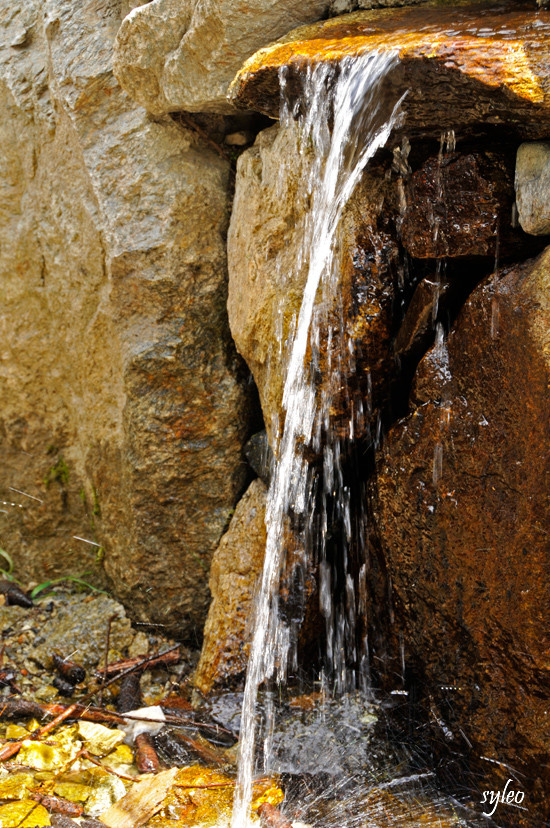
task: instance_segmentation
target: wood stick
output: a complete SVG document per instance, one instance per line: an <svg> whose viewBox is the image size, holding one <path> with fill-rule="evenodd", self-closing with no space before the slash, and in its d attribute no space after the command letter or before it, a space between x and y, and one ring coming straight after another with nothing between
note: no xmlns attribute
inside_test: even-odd
<svg viewBox="0 0 550 828"><path fill-rule="evenodd" d="M179 663L180 657L180 645L178 644L162 653L143 657L139 656L114 663L96 671L96 676L100 678L104 676L107 678L123 672L127 674L137 669L154 666L158 664L164 664L166 665Z"/></svg>
<svg viewBox="0 0 550 828"><path fill-rule="evenodd" d="M43 735L47 735L54 728L72 715L77 709L78 705L76 703L69 706L56 717L47 725L32 732L27 738L30 739L40 739ZM0 761L5 761L18 753L22 745L22 740L4 744L0 749ZM138 664L132 666L123 672L111 678L103 683L102 688L104 689L111 684L134 671L141 668L145 663L149 663L151 659L147 658ZM80 699L80 705L95 695L99 688L95 688ZM165 652L170 652L176 649L180 649L178 645Z"/></svg>
<svg viewBox="0 0 550 828"><path fill-rule="evenodd" d="M216 152L223 158L228 161L231 162L229 155L225 152L221 146L215 141L197 124L194 121L186 112L180 112L179 115L181 119L188 128L194 131Z"/></svg>
<svg viewBox="0 0 550 828"><path fill-rule="evenodd" d="M134 741L134 746L136 750L135 762L139 771L143 773L157 773L160 768L159 758L156 752L152 737L150 733L142 733L137 735Z"/></svg>

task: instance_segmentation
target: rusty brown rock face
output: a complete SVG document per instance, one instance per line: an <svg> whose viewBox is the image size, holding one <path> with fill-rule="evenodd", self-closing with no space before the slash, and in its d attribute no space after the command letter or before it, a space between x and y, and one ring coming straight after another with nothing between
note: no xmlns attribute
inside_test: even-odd
<svg viewBox="0 0 550 828"><path fill-rule="evenodd" d="M405 134L439 135L442 130L473 131L492 125L506 124L521 136L544 137L550 132L550 69L546 58L550 24L549 12L535 10L534 4L507 2L493 7L488 3L440 5L432 2L419 7L360 12L297 29L274 44L259 51L242 68L232 86L233 101L241 107L256 109L277 118L279 101L279 67L288 66L287 88L299 93L301 71L305 63L336 62L346 55L358 55L370 50L398 53L399 62L388 83L407 91Z"/></svg>
<svg viewBox="0 0 550 828"><path fill-rule="evenodd" d="M376 530L394 590L396 617L404 629L409 660L423 665L426 683L432 688L434 718L448 726L454 748L464 749L468 741L477 753L495 761L478 760L487 788L501 789L509 774L506 764L518 770L530 806L527 814L499 812L499 819L511 825L540 825L549 813L544 793L550 783L547 758L550 749L549 694L550 601L549 506L550 462L547 448L550 438L549 356L550 304L550 252L548 248L541 257L488 278L472 293L446 343L439 341L420 364L415 385L415 409L389 431L371 488Z"/></svg>
<svg viewBox="0 0 550 828"><path fill-rule="evenodd" d="M472 255L495 255L497 248L511 232L512 205L514 200L513 173L504 158L492 153L450 153L443 156L429 158L421 168L411 176L405 189L407 206L402 225L402 238L404 246L414 258L458 257Z"/></svg>

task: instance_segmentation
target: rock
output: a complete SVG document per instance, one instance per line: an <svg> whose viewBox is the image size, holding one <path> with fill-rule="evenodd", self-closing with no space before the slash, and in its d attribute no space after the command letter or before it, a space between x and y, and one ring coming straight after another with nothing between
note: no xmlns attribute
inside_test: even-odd
<svg viewBox="0 0 550 828"><path fill-rule="evenodd" d="M254 139L253 133L248 131L240 131L238 132L231 133L225 136L224 141L228 146L240 147L245 146L252 143Z"/></svg>
<svg viewBox="0 0 550 828"><path fill-rule="evenodd" d="M231 329L237 348L247 362L257 384L269 440L272 446L279 427L285 366L283 357L290 332L298 315L307 272L306 264L301 258L300 242L309 206L305 181L307 158L300 154L291 131L276 126L260 133L254 146L240 156L237 167L236 189L228 237L229 286L228 309ZM396 191L384 168L375 167L366 173L347 206L342 220L340 265L342 274L341 312L347 321L347 332L355 348L352 363L343 372L348 383L340 383L341 392L334 394L333 414L336 427L348 427L350 418L349 403L360 390L364 396L371 387L371 409L360 423L357 418L357 437L368 430L384 397L388 367L387 358L391 351L391 316L398 278L397 244L378 224L384 206L388 224L395 209ZM326 336L320 345L319 372L326 382L330 381L327 365L329 356ZM339 342L339 310L330 307L327 311L335 342Z"/></svg>
<svg viewBox="0 0 550 828"><path fill-rule="evenodd" d="M23 25L34 32L27 46L0 49L0 93L4 162L0 254L5 322L0 373L3 401L0 430L5 447L0 482L2 495L11 485L44 502L17 495L26 508L8 516L14 529L8 549L25 575L42 581L58 574L80 574L94 563L98 548L72 538L76 535L102 545L103 564L114 590L136 618L166 625L187 636L203 625L208 603L207 577L210 558L246 478L240 450L248 435L249 392L229 334L225 307L229 164L203 145L199 137L167 117L152 120L120 89L111 72L112 45L120 23L118 2L88 0L77 7L52 0L46 5L32 1L6 15L2 43L11 43L11 33Z"/></svg>
<svg viewBox="0 0 550 828"><path fill-rule="evenodd" d="M269 486L274 460L272 451L267 438L267 432L264 430L253 435L245 445L243 450L246 458L251 467L266 486Z"/></svg>
<svg viewBox="0 0 550 828"><path fill-rule="evenodd" d="M258 579L261 575L265 550L266 536L265 521L266 487L259 479L252 482L237 506L228 530L222 539L212 561L210 580L212 600L204 632L204 643L199 663L194 678L195 686L205 694L220 686L226 689L242 681L245 673L252 632L251 626L254 595Z"/></svg>
<svg viewBox="0 0 550 828"><path fill-rule="evenodd" d="M442 336L418 368L413 412L389 431L371 485L374 522L370 538L376 538L391 581L397 625L404 631L406 661L425 695L432 694L432 721L440 721L439 741L449 739L453 750L473 752L480 786L501 790L512 766L519 775L530 806L525 822L515 813L513 825L541 825L548 816L548 769L542 761L550 749L548 650L550 643L550 561L547 538L550 531L550 512L547 495L550 473L550 461L546 449L550 436L550 350L550 251L549 247L539 258L491 275L472 292L446 342Z"/></svg>
<svg viewBox="0 0 550 828"><path fill-rule="evenodd" d="M428 159L407 181L405 192L407 207L403 216L402 237L404 246L413 257L424 258L495 255L498 245L501 252L511 232L512 207L514 198L512 171L508 167L505 157L490 153L448 153Z"/></svg>
<svg viewBox="0 0 550 828"><path fill-rule="evenodd" d="M525 232L537 235L550 234L550 142L538 142L536 143L524 143L518 148L516 167L516 193L519 221Z"/></svg>
<svg viewBox="0 0 550 828"><path fill-rule="evenodd" d="M334 61L344 55L362 54L365 50L396 51L400 59L388 79L388 85L408 92L404 105L406 117L401 130L410 137L418 135L439 137L442 131L454 130L459 134L505 124L524 138L546 137L550 131L550 66L547 59L547 46L550 29L550 19L546 13L508 5L485 10L480 22L480 6L456 8L454 2L442 6L435 0L418 7L359 12L298 29L249 58L231 86L231 98L236 106L254 109L276 118L279 104L279 68L287 65L286 90L291 94L300 92L303 62Z"/></svg>
<svg viewBox="0 0 550 828"><path fill-rule="evenodd" d="M433 279L423 279L416 288L405 314L401 325L394 341L394 353L401 360L414 360L418 361L429 344L433 333L440 303L449 292L450 287L449 282L436 279L435 275Z"/></svg>
<svg viewBox="0 0 550 828"><path fill-rule="evenodd" d="M235 4L233 0L206 0L200 3L189 0L154 0L147 5L139 7L124 19L117 36L114 60L114 72L121 85L130 96L149 111L156 114L182 110L194 112L231 112L235 110L226 99L228 86L244 61L261 47L290 31L295 26L318 20L327 12L329 0L310 0L297 4L291 0L248 0L244 3Z"/></svg>
<svg viewBox="0 0 550 828"><path fill-rule="evenodd" d="M42 641L41 636L37 638L33 656L46 667L53 670L52 656L57 653L65 658L69 656L77 663L85 668L96 667L104 658L105 645L109 619L113 618L110 630L110 652L109 661L120 659L135 637L130 623L121 604L104 595L99 595L90 600L83 601L81 595L69 598L59 606L55 623L49 631L46 639Z"/></svg>
<svg viewBox="0 0 550 828"><path fill-rule="evenodd" d="M416 5L427 1L425 0L331 0L329 15L337 15L354 11L358 9L365 9L394 7Z"/></svg>

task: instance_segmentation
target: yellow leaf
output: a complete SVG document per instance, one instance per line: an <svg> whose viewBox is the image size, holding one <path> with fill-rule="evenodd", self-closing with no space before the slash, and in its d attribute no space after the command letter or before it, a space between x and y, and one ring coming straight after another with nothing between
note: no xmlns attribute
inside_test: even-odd
<svg viewBox="0 0 550 828"><path fill-rule="evenodd" d="M47 810L41 805L31 800L24 800L17 802L9 803L0 807L0 828L40 828L51 825Z"/></svg>

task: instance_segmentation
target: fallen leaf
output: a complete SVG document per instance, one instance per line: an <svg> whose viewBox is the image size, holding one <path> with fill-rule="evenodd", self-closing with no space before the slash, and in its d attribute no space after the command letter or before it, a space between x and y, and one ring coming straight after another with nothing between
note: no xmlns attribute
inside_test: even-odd
<svg viewBox="0 0 550 828"><path fill-rule="evenodd" d="M176 767L141 781L134 786L124 797L100 815L101 820L110 828L138 828L146 822L161 806L168 792L172 786L178 771Z"/></svg>
<svg viewBox="0 0 550 828"><path fill-rule="evenodd" d="M31 800L24 800L17 802L9 803L0 807L0 828L40 828L51 825L49 815L46 809L41 805Z"/></svg>

